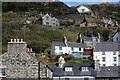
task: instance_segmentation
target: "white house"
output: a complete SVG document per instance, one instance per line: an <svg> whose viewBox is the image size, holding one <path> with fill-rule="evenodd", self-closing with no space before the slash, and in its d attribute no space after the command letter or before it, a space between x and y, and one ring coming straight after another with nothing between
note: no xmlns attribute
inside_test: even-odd
<svg viewBox="0 0 120 80"><path fill-rule="evenodd" d="M67 42L67 39L65 35L64 40L63 42L52 42L52 45L51 54L59 55L60 54L66 54L64 53L69 54L77 54L79 52L83 52L85 47L86 48L88 47L84 44L80 43L75 43Z"/></svg>
<svg viewBox="0 0 120 80"><path fill-rule="evenodd" d="M77 8L77 9L79 13L91 13L91 11L87 6L83 5L82 5Z"/></svg>
<svg viewBox="0 0 120 80"><path fill-rule="evenodd" d="M95 57L93 57L95 61L99 61L101 67L102 66L120 66L120 43L118 42L103 42L101 43L100 43L95 46L95 51L94 49L93 56Z"/></svg>
<svg viewBox="0 0 120 80"><path fill-rule="evenodd" d="M120 30L119 30L114 34L113 39L113 41L120 41Z"/></svg>

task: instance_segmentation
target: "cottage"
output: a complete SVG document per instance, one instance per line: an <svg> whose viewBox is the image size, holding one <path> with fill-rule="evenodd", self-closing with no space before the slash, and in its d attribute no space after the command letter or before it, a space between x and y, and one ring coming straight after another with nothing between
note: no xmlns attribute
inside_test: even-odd
<svg viewBox="0 0 120 80"><path fill-rule="evenodd" d="M94 59L95 61L99 61L101 67L102 66L119 66L120 64L119 65L120 58L119 54L120 56L120 43L118 42L103 42L98 44L95 46L95 49L93 53Z"/></svg>
<svg viewBox="0 0 120 80"><path fill-rule="evenodd" d="M87 59L91 54L92 56L92 52L88 50L92 50L90 48L86 48L88 47L84 44L82 43L77 43L67 42L67 41L66 37L64 37L64 41L62 42L52 42L51 54L54 55L66 54L73 55L75 57L83 58Z"/></svg>
<svg viewBox="0 0 120 80"><path fill-rule="evenodd" d="M38 20L42 22L40 23L45 26L60 27L58 26L60 26L59 23L58 19L54 17L52 17L48 14L45 15L41 13L40 15L39 13L39 17Z"/></svg>
<svg viewBox="0 0 120 80"><path fill-rule="evenodd" d="M113 41L120 41L120 29L118 29L116 33L115 33L113 37Z"/></svg>

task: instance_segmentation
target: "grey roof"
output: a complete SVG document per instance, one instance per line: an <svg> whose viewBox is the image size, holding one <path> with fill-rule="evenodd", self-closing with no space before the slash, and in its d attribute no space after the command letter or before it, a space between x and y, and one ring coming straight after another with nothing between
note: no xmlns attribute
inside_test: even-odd
<svg viewBox="0 0 120 80"><path fill-rule="evenodd" d="M58 64L48 64L48 65L51 69L53 72L53 76L65 76L63 75L70 76L76 76L89 75L95 75L95 73L93 69L94 67L94 63L65 63L63 66L63 68L60 68L56 65ZM80 70L82 66L85 67L86 66L90 68L91 68L91 70L87 72L83 72ZM73 69L73 71L71 72L65 72L65 68L64 70L65 67L72 67Z"/></svg>
<svg viewBox="0 0 120 80"><path fill-rule="evenodd" d="M120 51L120 42L104 42L97 44L95 47L95 51Z"/></svg>
<svg viewBox="0 0 120 80"><path fill-rule="evenodd" d="M116 66L106 67L100 67L100 69L98 70L94 70L94 63L65 63L63 66L63 68L60 68L56 65L58 64L48 64L48 65L53 72L53 76L55 77L56 76L66 76L64 75L69 76L93 76L99 78L105 77L103 78L107 77L105 78L110 77L120 77L120 66ZM64 68L66 67L72 67L73 69L73 71L71 72L65 72ZM81 71L81 67L89 67L89 70L91 71Z"/></svg>
<svg viewBox="0 0 120 80"><path fill-rule="evenodd" d="M100 70L95 72L98 74L97 75L96 77L120 77L120 67L116 66L111 66L113 67L100 67Z"/></svg>
<svg viewBox="0 0 120 80"><path fill-rule="evenodd" d="M78 47L83 48L87 48L87 46L86 45L81 43L77 43L67 42L69 48L70 47ZM52 44L52 45L57 46L61 46L65 47L65 46L64 42L57 42L53 41Z"/></svg>

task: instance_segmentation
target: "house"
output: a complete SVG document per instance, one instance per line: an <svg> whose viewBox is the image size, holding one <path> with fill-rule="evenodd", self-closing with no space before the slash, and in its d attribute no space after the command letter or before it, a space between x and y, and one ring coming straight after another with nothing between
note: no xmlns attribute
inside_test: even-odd
<svg viewBox="0 0 120 80"><path fill-rule="evenodd" d="M87 47L93 49L95 48L95 45L101 42L100 35L98 32L98 37L92 37L94 36L90 37L82 37L82 34L80 33L78 34L78 38L77 42L81 43L86 44Z"/></svg>
<svg viewBox="0 0 120 80"><path fill-rule="evenodd" d="M120 58L120 43L118 42L102 42L98 44L95 46L95 49L93 53L93 57L95 61L99 61L101 67L102 66L120 66L120 62L119 64Z"/></svg>
<svg viewBox="0 0 120 80"><path fill-rule="evenodd" d="M65 63L65 61L63 57L61 55L58 61L58 63L54 64L47 64L47 67L53 71L52 77L53 75L53 80L119 80L120 78L120 67L118 66L112 66L108 67L100 66L98 62L96 60L95 63Z"/></svg>
<svg viewBox="0 0 120 80"><path fill-rule="evenodd" d="M73 57L85 58L85 59L89 57L91 54L92 56L92 52L88 50L92 50L90 48L86 48L88 47L84 44L82 43L77 43L67 42L66 36L65 38L64 36L64 41L62 42L54 42L53 40L51 50L51 54L54 55L67 54L75 56Z"/></svg>
<svg viewBox="0 0 120 80"><path fill-rule="evenodd" d="M118 31L113 35L113 41L120 41L120 29L116 30Z"/></svg>
<svg viewBox="0 0 120 80"><path fill-rule="evenodd" d="M52 17L48 14L45 15L45 14L40 13L39 16L38 20L42 23L41 24L45 26L58 27L60 26L59 23L58 19L54 17Z"/></svg>
<svg viewBox="0 0 120 80"><path fill-rule="evenodd" d="M95 80L94 74L95 76L94 67L94 63L65 63L65 61L63 57L61 56L60 56L58 64L50 64L46 65L53 71L53 80L90 80L88 79L93 80Z"/></svg>
<svg viewBox="0 0 120 80"><path fill-rule="evenodd" d="M23 39L11 39L10 43L9 41L8 44L8 51L0 56L0 60L2 63L2 67L0 67L0 72L2 69L2 74L5 75L6 78L13 79L13 78L18 79L18 78L23 80L24 79L29 78L27 79L34 80L35 80L39 78L41 79L45 78L43 79L49 78L50 80L50 75L46 75L48 74L47 71L48 71L46 67L46 64L41 61L38 61L35 56L35 54L32 50L31 48L27 48L27 46L26 42L23 41ZM1 72L0 75L1 77ZM5 70L5 74L4 72Z"/></svg>
<svg viewBox="0 0 120 80"><path fill-rule="evenodd" d="M88 6L82 5L78 7L77 6L77 10L80 14L83 13L92 13L92 11Z"/></svg>

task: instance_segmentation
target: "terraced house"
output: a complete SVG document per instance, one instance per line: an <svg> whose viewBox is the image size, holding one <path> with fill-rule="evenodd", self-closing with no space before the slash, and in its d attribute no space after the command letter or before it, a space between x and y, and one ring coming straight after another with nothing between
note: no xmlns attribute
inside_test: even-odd
<svg viewBox="0 0 120 80"><path fill-rule="evenodd" d="M77 43L67 42L67 39L64 35L64 41L62 42L54 42L53 40L51 50L51 55L55 55L66 54L73 55L75 57L83 58L88 59L89 56L92 55L92 48L87 47L86 44L81 43Z"/></svg>

